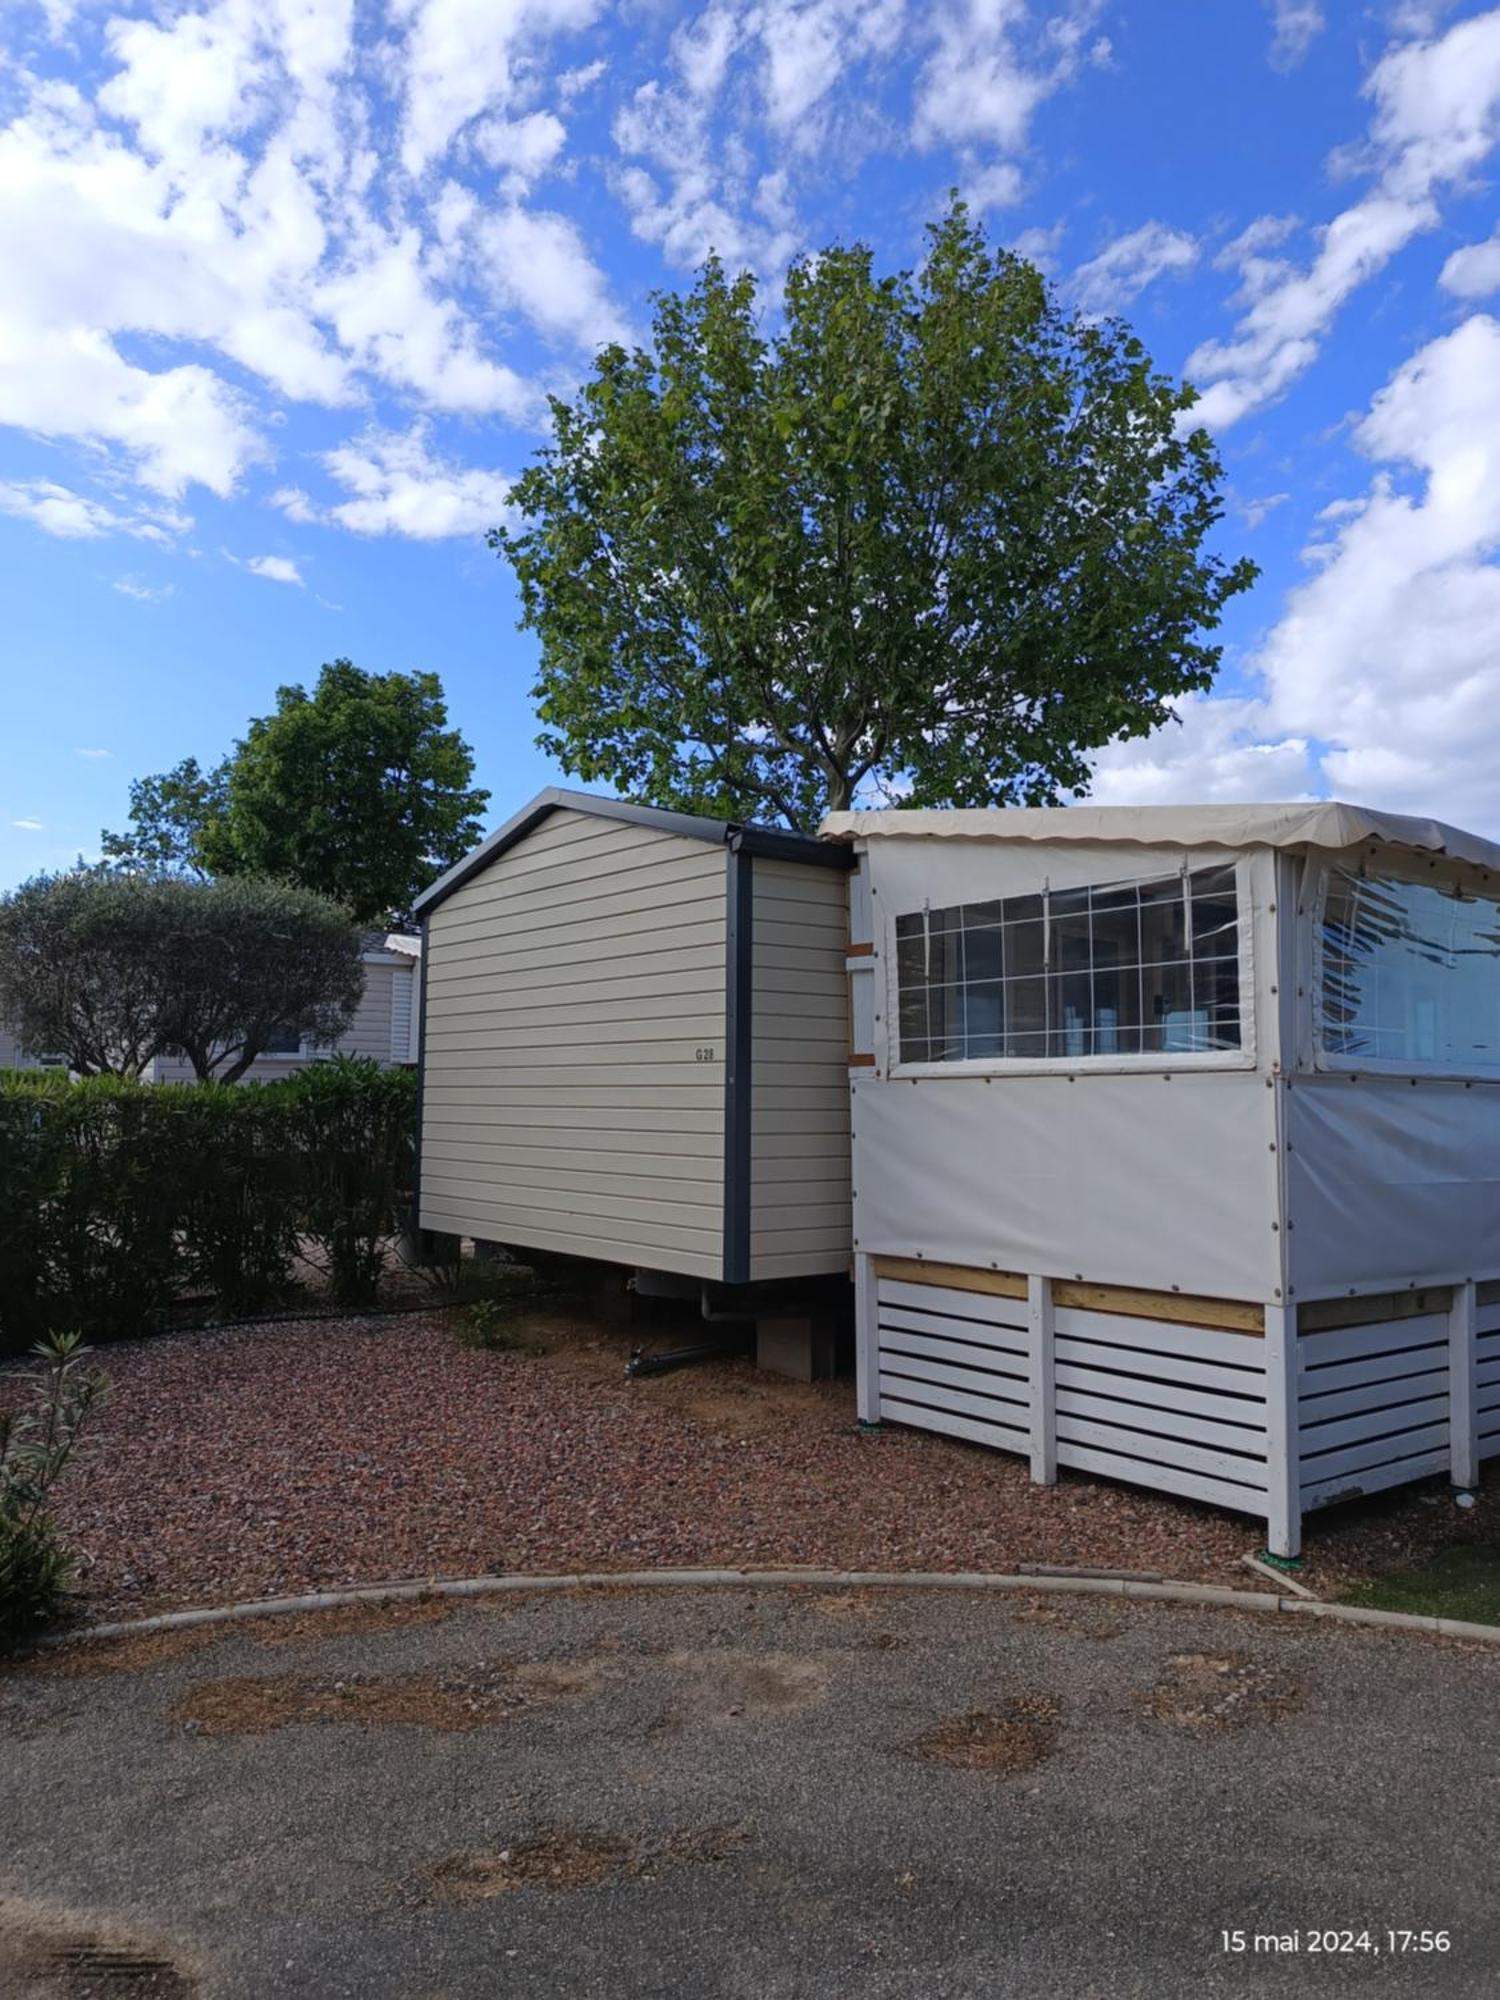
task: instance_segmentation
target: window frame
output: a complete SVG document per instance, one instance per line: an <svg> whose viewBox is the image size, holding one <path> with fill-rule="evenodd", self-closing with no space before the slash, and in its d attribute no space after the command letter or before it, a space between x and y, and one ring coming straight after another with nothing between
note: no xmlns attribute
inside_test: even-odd
<svg viewBox="0 0 1500 2000"><path fill-rule="evenodd" d="M1328 1048L1325 1035L1325 923L1329 891L1336 869L1417 886L1441 887L1471 884L1476 871L1456 863L1405 864L1386 853L1343 855L1326 851L1313 861L1312 893L1303 897L1309 940L1308 1002L1311 1012L1310 1037L1314 1071L1322 1073L1381 1076L1409 1079L1418 1077L1500 1085L1500 1064L1485 1066L1407 1055L1397 1058L1364 1054L1348 1055ZM1500 886L1485 873L1480 878L1484 897L1500 907Z"/></svg>
<svg viewBox="0 0 1500 2000"><path fill-rule="evenodd" d="M1156 1051L1061 1056L983 1056L944 1061L903 1061L900 1054L900 989L896 918L911 911L888 911L881 924L885 965L883 1012L884 1075L892 1079L918 1080L951 1078L1098 1075L1112 1074L1139 1075L1202 1071L1251 1070L1257 1066L1257 999L1253 945L1254 925L1250 857L1244 852L1212 860L1185 854L1176 868L1157 868L1132 876L1110 875L1068 881L1064 887L1042 878L1030 886L1007 889L1005 895L1066 893L1083 888L1101 889L1144 885L1204 869L1233 866L1237 915L1236 954L1238 969L1241 1046L1235 1049L1172 1052Z"/></svg>

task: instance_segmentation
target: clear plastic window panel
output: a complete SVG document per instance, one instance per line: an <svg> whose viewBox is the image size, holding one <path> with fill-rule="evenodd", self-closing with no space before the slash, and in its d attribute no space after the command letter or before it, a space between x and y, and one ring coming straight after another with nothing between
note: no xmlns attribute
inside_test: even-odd
<svg viewBox="0 0 1500 2000"><path fill-rule="evenodd" d="M1321 1029L1324 1049L1329 1055L1485 1071L1500 1070L1500 901L1454 888L1332 868L1329 873L1322 929Z"/></svg>
<svg viewBox="0 0 1500 2000"><path fill-rule="evenodd" d="M1202 1053L1240 1049L1238 900L1233 864L1136 883L1087 887L912 912L896 918L900 1060L906 1064L991 1059L1057 1059Z"/></svg>

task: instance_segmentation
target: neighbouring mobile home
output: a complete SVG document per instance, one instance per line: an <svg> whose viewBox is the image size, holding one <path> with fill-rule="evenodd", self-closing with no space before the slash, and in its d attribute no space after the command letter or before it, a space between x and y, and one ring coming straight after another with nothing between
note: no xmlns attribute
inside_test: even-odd
<svg viewBox="0 0 1500 2000"><path fill-rule="evenodd" d="M832 816L821 832L850 852L853 1203L860 1413L1026 1454L1041 1481L1070 1466L1263 1517L1274 1552L1297 1553L1304 1510L1445 1470L1467 1487L1500 1438L1500 847L1435 823L1321 804L1255 807L864 812Z"/></svg>
<svg viewBox="0 0 1500 2000"><path fill-rule="evenodd" d="M850 1253L846 942L848 849L807 838L552 790L541 795L422 896L421 1103L418 1210L421 1228L511 1247L572 1255L709 1285L743 1286L848 1274Z"/></svg>

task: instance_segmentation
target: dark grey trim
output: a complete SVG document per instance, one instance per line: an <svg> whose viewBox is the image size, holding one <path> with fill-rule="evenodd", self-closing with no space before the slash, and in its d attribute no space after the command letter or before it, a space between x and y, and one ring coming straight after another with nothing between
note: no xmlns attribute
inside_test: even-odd
<svg viewBox="0 0 1500 2000"><path fill-rule="evenodd" d="M417 1102L412 1195L413 1204L412 1229L415 1240L420 1244L421 1231L422 1132L425 1108L426 1013L429 948L428 925L424 915L420 923L420 964L417 995L417 1074L416 1097Z"/></svg>
<svg viewBox="0 0 1500 2000"><path fill-rule="evenodd" d="M751 1245L753 958L753 857L741 841L730 842L726 864L726 1042L724 1148L723 1283L742 1284L750 1281Z"/></svg>
<svg viewBox="0 0 1500 2000"><path fill-rule="evenodd" d="M565 809L723 846L737 840L748 853L813 865L849 870L856 860L849 847L782 830L749 826L633 804L560 788L547 788L435 882L413 904L413 912L423 916L507 850L525 838L553 811Z"/></svg>

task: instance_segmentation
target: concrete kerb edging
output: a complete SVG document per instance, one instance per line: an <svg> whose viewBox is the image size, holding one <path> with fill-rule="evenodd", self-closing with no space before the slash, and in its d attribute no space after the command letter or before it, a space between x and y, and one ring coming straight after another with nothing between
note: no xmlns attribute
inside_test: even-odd
<svg viewBox="0 0 1500 2000"><path fill-rule="evenodd" d="M982 1572L873 1572L810 1569L744 1570L725 1569L592 1572L405 1581L169 1613L141 1619L96 1625L44 1637L40 1643L48 1648L370 1604L379 1605L431 1599L541 1593L593 1588L750 1588L811 1586L846 1589L942 1589L1106 1595L1333 1620L1349 1624L1413 1631L1500 1645L1500 1627L1203 1584L1141 1581L1138 1574L998 1574Z"/></svg>

